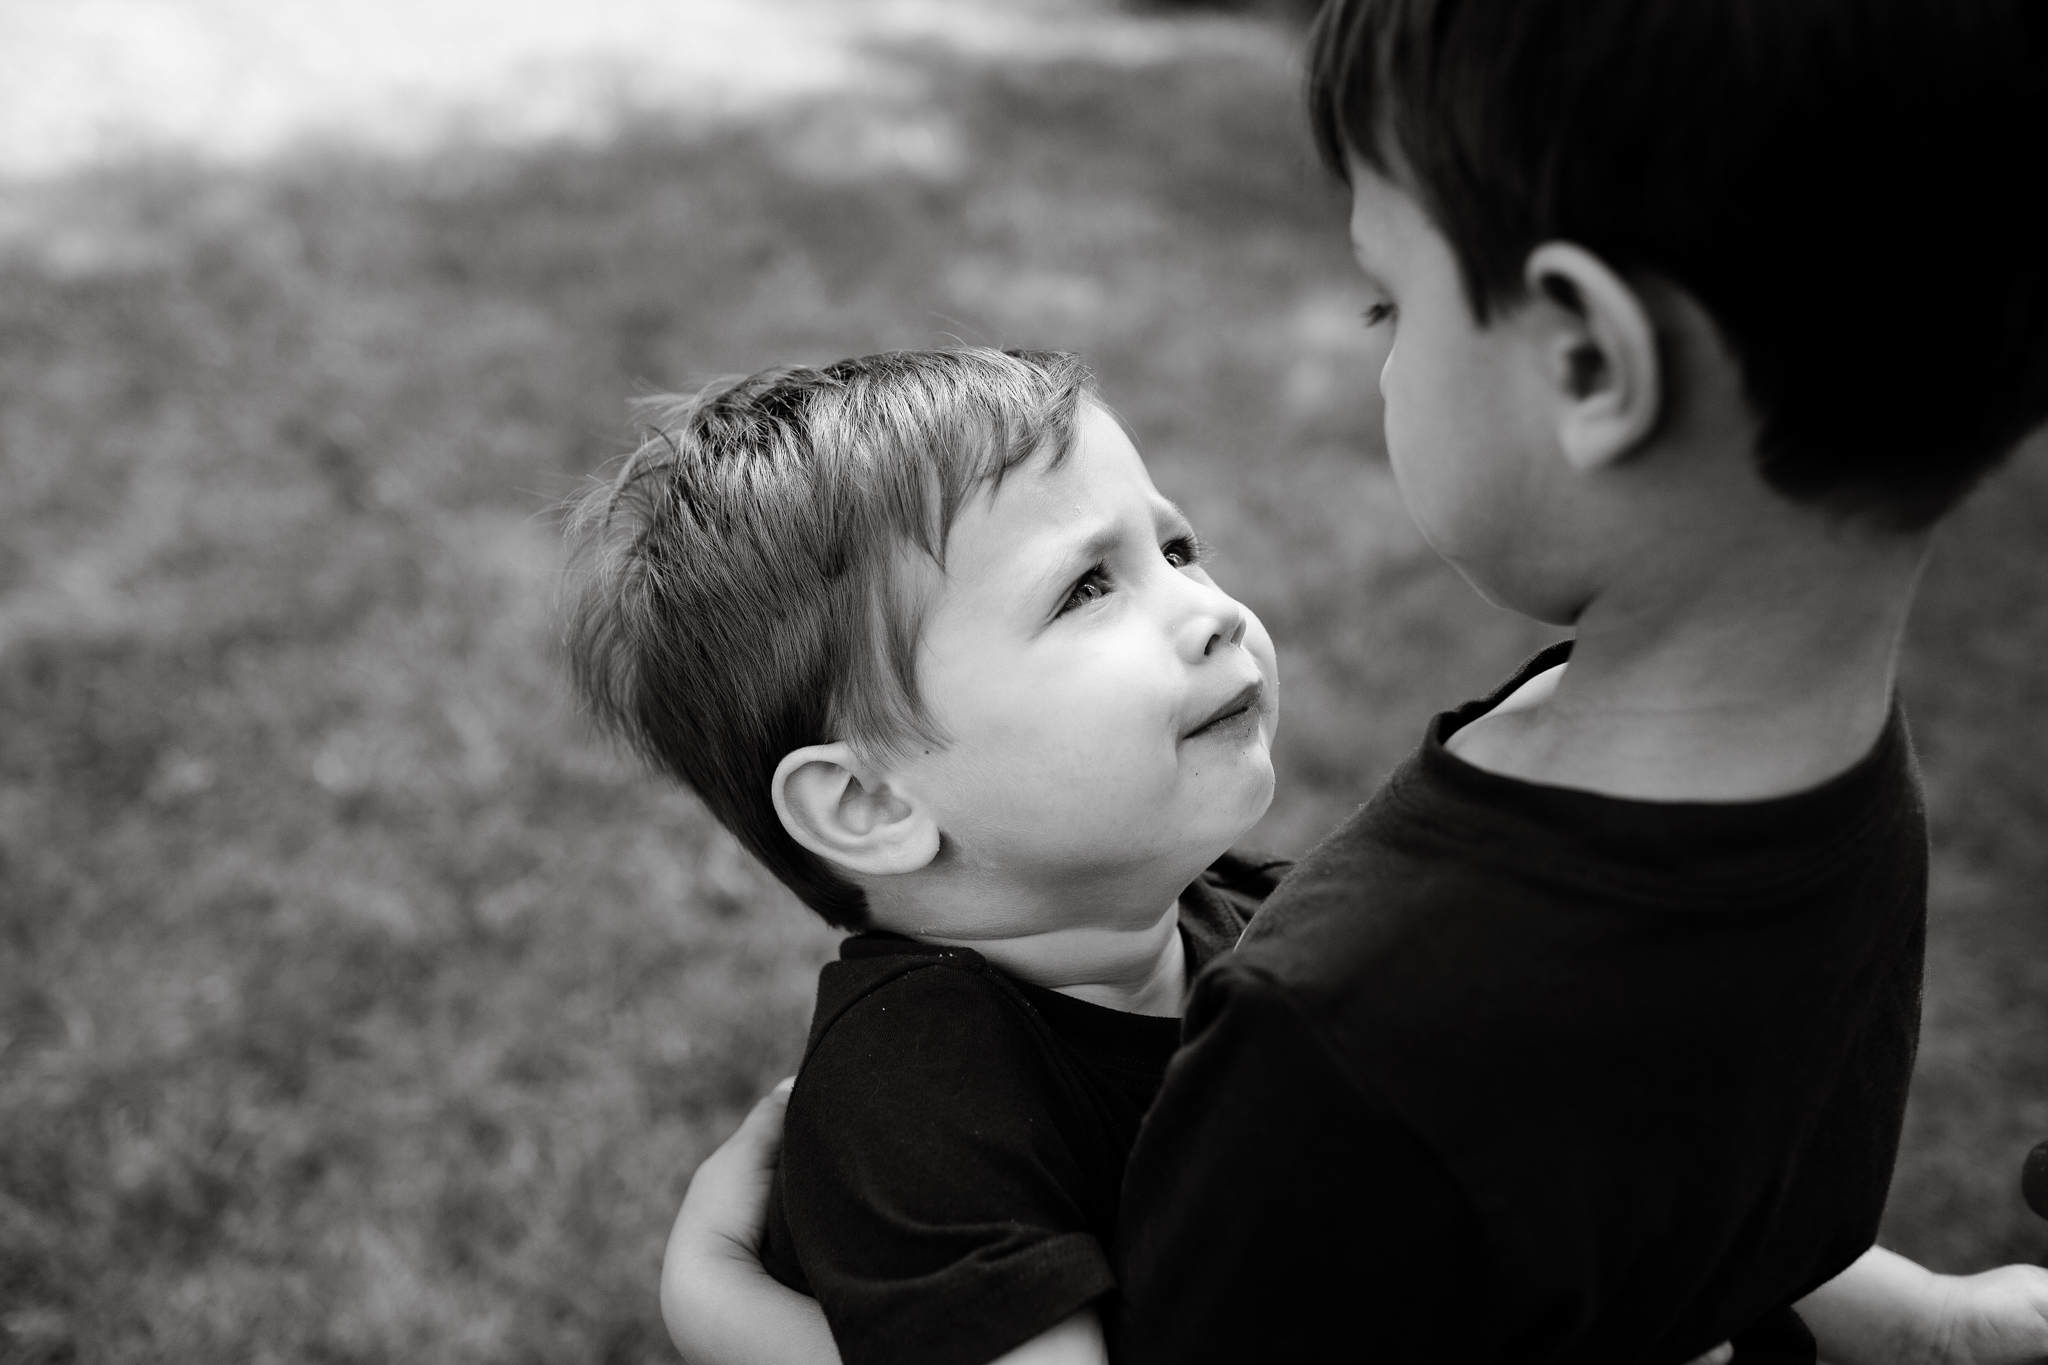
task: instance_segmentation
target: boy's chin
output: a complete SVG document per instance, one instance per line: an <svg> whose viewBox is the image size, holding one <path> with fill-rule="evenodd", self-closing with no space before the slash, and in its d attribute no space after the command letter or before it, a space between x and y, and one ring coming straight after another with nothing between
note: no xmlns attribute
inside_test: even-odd
<svg viewBox="0 0 2048 1365"><path fill-rule="evenodd" d="M1545 591L1542 583L1518 576L1512 569L1452 560L1453 565L1477 594L1491 606L1552 626L1567 627L1574 625L1584 605L1583 595L1556 591Z"/></svg>
<svg viewBox="0 0 2048 1365"><path fill-rule="evenodd" d="M1257 825L1270 807L1275 787L1270 761L1262 761L1248 783L1239 800L1227 809L1218 809L1213 822L1205 821L1200 848L1207 851L1200 861L1200 867L1205 867L1234 846Z"/></svg>

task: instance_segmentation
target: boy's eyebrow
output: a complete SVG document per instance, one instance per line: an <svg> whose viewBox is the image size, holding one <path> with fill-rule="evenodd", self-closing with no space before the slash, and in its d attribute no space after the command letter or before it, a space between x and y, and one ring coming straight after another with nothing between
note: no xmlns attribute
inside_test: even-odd
<svg viewBox="0 0 2048 1365"><path fill-rule="evenodd" d="M1069 580L1116 548L1124 534L1123 527L1114 521L1096 527L1083 538L1061 552L1053 566L1040 575L1034 587L1034 595L1050 593L1066 586ZM1175 503L1162 497L1153 504L1155 524L1170 523L1190 530L1192 524L1182 509Z"/></svg>
<svg viewBox="0 0 2048 1365"><path fill-rule="evenodd" d="M1355 236L1351 243L1351 253L1354 263L1360 272L1365 275L1370 282L1384 288L1384 284L1379 273L1376 255L1370 246Z"/></svg>
<svg viewBox="0 0 2048 1365"><path fill-rule="evenodd" d="M1034 595L1048 595L1066 586L1069 580L1113 550L1121 538L1121 528L1113 522L1098 526L1082 540L1065 548L1050 567L1039 576L1034 588Z"/></svg>

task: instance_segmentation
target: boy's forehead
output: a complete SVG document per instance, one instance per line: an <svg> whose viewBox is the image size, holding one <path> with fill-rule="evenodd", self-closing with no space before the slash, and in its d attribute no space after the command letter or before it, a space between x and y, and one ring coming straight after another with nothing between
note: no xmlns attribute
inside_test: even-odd
<svg viewBox="0 0 2048 1365"><path fill-rule="evenodd" d="M1010 471L986 497L970 499L948 535L947 577L976 578L1022 568L1033 569L1097 538L1138 508L1150 515L1174 510L1153 486L1141 458L1113 417L1090 404L1077 415L1074 439L1065 459L1056 464L1037 457Z"/></svg>
<svg viewBox="0 0 2048 1365"><path fill-rule="evenodd" d="M1352 191L1350 233L1354 255L1361 267L1370 273L1389 267L1415 233L1431 229L1419 205L1405 188L1372 166L1354 157L1348 162Z"/></svg>

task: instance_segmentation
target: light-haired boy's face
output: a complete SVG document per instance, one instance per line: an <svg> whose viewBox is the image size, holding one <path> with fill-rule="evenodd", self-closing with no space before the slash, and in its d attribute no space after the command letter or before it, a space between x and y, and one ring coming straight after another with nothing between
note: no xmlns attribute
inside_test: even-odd
<svg viewBox="0 0 2048 1365"><path fill-rule="evenodd" d="M1453 249L1407 189L1354 158L1349 168L1354 193L1351 232L1355 257L1377 299L1367 321L1387 331L1389 348L1379 377L1390 462L1408 508L1431 545L1495 601L1518 607L1517 588L1552 550L1543 540L1562 462L1556 457L1550 400L1516 315L1496 317L1483 328L1473 318Z"/></svg>
<svg viewBox="0 0 2048 1365"><path fill-rule="evenodd" d="M972 499L949 532L944 573L926 615L917 677L926 704L948 743L904 760L899 774L935 812L952 856L996 879L1053 892L1184 867L1188 880L1255 822L1270 802L1274 779L1269 749L1277 718L1277 670L1271 641L1255 616L1212 582L1185 516L1155 490L1138 454L1113 417L1084 403L1071 452L1056 468L1036 459L1010 473L991 497ZM1080 895L1073 909L1085 916L1090 896Z"/></svg>

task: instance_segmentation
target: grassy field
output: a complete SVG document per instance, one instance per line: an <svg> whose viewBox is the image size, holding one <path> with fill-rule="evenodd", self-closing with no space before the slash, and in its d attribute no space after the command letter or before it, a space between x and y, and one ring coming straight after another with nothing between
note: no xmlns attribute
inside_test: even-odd
<svg viewBox="0 0 2048 1365"><path fill-rule="evenodd" d="M1283 646L1282 794L1263 836L1298 849L1352 806L1411 744L1430 711L1486 687L1546 636L1481 604L1421 546L1389 485L1337 198L1308 162L1278 31L1252 26L1150 64L983 65L907 51L902 96L794 110L766 125L709 133L646 125L599 149L460 150L402 164L312 153L254 172L136 164L8 195L0 215L0 1361L649 1361L670 1358L652 1297L661 1238L689 1172L758 1091L792 1065L829 935L752 867L687 797L643 779L589 735L565 696L549 612L560 556L548 508L626 443L629 398L768 363L959 339L1081 349L1219 555L1219 575L1262 613ZM2048 457L2037 449L1965 511L1932 571L1905 668L1938 829L1933 944L1923 1062L1887 1238L1946 1269L2048 1255L2048 1224L2029 1221L2014 1191L2019 1157L2048 1125L2048 600L2037 587L2048 533Z"/></svg>

